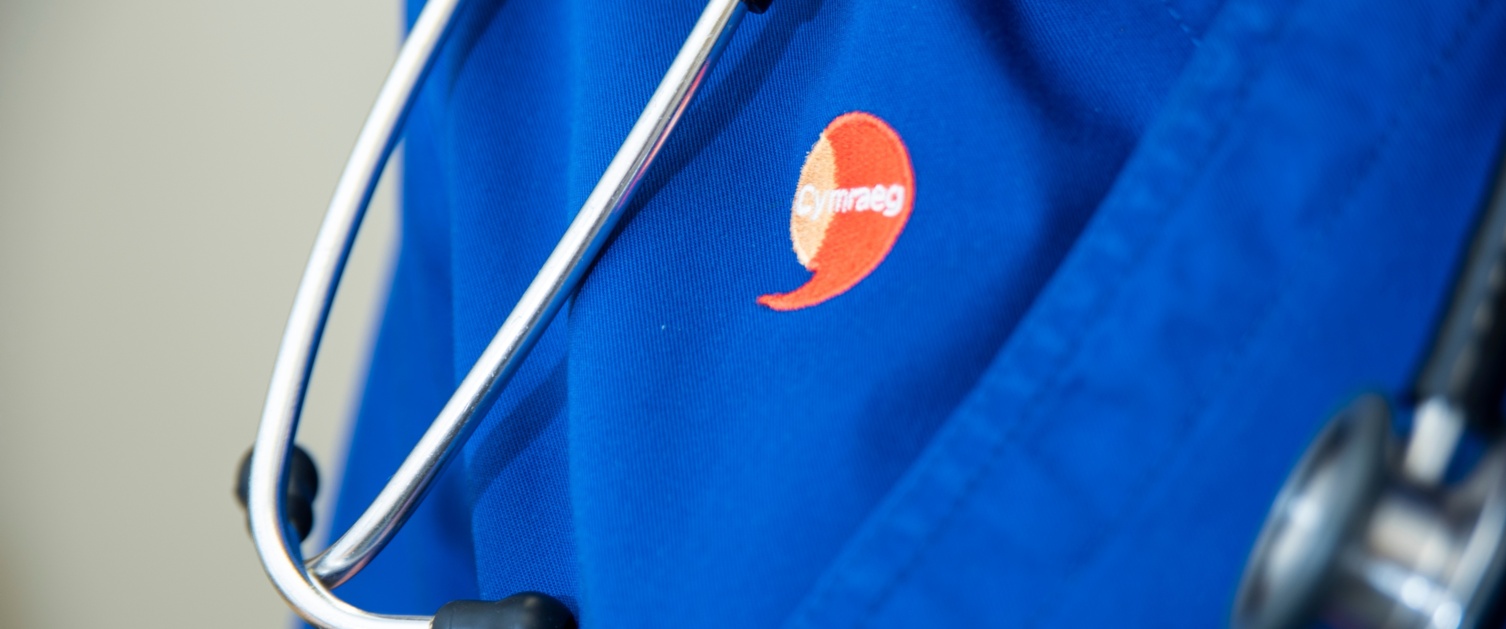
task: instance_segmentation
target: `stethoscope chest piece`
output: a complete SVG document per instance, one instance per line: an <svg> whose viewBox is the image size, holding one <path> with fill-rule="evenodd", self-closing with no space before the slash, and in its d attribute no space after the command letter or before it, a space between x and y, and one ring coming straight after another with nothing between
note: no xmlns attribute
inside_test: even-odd
<svg viewBox="0 0 1506 629"><path fill-rule="evenodd" d="M1497 443L1475 466L1466 479L1455 484L1417 482L1403 471L1400 446L1392 435L1390 407L1376 394L1358 397L1329 422L1286 481L1269 514L1250 557L1235 602L1231 625L1251 629L1304 627L1320 621L1338 627L1413 628L1479 627L1487 603L1500 579L1503 537L1506 533L1506 450Z"/></svg>

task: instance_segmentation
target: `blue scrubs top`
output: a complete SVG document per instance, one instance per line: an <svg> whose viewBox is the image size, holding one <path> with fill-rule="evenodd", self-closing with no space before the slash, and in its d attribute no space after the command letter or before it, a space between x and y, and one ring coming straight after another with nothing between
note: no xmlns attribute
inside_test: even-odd
<svg viewBox="0 0 1506 629"><path fill-rule="evenodd" d="M1419 365L1487 186L1506 113L1506 3L1477 0L1358 2L1351 0L777 0L765 15L749 15L648 174L616 236L433 494L387 550L338 594L377 612L431 613L445 601L539 590L566 600L587 628L1205 627L1223 625L1248 549L1285 474L1329 413L1366 388L1402 395ZM352 435L334 525L340 531L367 505L481 351L603 170L704 5L696 0L475 0L468 4L409 123L404 155L402 241L365 394ZM898 137L911 174L902 229L890 243L844 240L800 210L802 182L827 181L816 193L890 186L895 180L843 181L873 151L839 144L833 122L859 111ZM850 288L794 310L759 302L811 281L810 246L884 250Z"/></svg>

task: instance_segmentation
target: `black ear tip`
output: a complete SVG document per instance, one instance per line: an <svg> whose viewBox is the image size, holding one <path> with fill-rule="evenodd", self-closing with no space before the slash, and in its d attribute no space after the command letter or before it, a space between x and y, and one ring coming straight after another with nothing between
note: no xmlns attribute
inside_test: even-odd
<svg viewBox="0 0 1506 629"><path fill-rule="evenodd" d="M757 13L762 13L768 9L772 1L773 0L742 0L750 12Z"/></svg>
<svg viewBox="0 0 1506 629"><path fill-rule="evenodd" d="M241 459L237 469L236 478L235 496L239 504L244 511L247 507L249 488L250 466L252 454L252 450L248 449Z"/></svg>
<svg viewBox="0 0 1506 629"><path fill-rule="evenodd" d="M539 592L522 592L497 601L454 601L443 606L433 618L431 629L578 629L578 625L570 609L556 598Z"/></svg>
<svg viewBox="0 0 1506 629"><path fill-rule="evenodd" d="M319 482L317 467L312 458L305 450L295 445L289 459L288 476L285 490L287 517L301 540L307 537L313 527L313 502L317 495ZM243 510L247 507L250 472L250 464L252 452L248 450L241 460L237 474L236 497Z"/></svg>

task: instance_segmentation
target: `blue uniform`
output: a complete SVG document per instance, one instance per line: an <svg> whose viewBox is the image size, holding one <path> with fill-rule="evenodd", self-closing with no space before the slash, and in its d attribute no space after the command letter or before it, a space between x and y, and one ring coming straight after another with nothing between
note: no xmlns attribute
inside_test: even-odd
<svg viewBox="0 0 1506 629"><path fill-rule="evenodd" d="M616 236L428 501L376 562L338 593L374 612L431 613L445 601L539 590L566 600L588 628L1208 627L1223 624L1248 550L1287 471L1329 413L1365 388L1403 394L1422 359L1491 173L1506 111L1506 3L1472 0L1417 3L1338 0L1154 0L1066 3L1043 0L777 0L766 14L747 18L649 172ZM405 149L401 251L351 446L334 526L342 531L374 496L481 351L602 172L702 8L698 0L476 0L466 8L409 122ZM813 259L800 243L859 249L806 219L830 197L800 198L834 122L856 111L883 122L902 143L910 172L902 229L855 284L794 309L759 301L811 282ZM886 217L893 186L877 181L824 188ZM838 172L868 149L834 147Z"/></svg>

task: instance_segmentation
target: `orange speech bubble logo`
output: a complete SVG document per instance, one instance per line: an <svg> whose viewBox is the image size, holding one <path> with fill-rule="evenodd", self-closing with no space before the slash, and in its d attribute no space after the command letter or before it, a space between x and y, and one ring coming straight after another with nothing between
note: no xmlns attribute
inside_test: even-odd
<svg viewBox="0 0 1506 629"><path fill-rule="evenodd" d="M822 133L803 166L791 210L790 233L797 260L813 274L807 282L792 292L760 296L757 302L777 311L790 311L817 305L849 290L866 277L886 258L911 214L914 194L913 173L908 154L898 134L877 116L856 111L836 118Z"/></svg>

